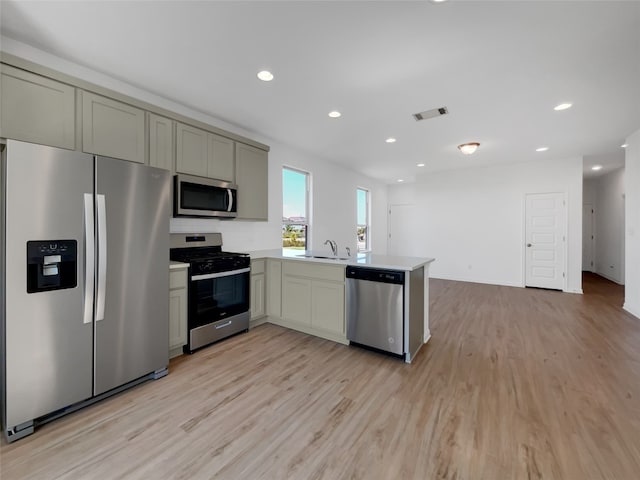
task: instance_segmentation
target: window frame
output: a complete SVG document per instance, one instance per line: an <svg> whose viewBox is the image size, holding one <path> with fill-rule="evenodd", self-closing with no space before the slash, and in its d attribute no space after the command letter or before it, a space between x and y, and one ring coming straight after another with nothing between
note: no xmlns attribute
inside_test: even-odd
<svg viewBox="0 0 640 480"><path fill-rule="evenodd" d="M311 220L310 216L311 210L311 172L310 172L294 167L283 165L282 168L282 173L283 177L285 170L291 171L305 176L305 208L304 217L306 221L285 221L284 212L284 195L285 191L284 178L283 179L282 188L282 226L282 232L283 234L287 225L304 226L304 238L305 250L311 250L311 237L310 233L311 227ZM298 250L294 247L284 247L284 235L281 242L281 247L283 251L288 250Z"/></svg>
<svg viewBox="0 0 640 480"><path fill-rule="evenodd" d="M356 187L356 246L357 252L371 252L371 190L364 187ZM365 224L358 223L359 197L359 192L361 191L365 192ZM360 247L360 242L358 236L358 231L361 227L365 227L365 244L363 248Z"/></svg>

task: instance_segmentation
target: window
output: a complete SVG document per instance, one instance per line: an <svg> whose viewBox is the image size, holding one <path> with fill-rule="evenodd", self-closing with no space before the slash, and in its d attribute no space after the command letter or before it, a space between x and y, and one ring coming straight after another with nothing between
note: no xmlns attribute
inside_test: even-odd
<svg viewBox="0 0 640 480"><path fill-rule="evenodd" d="M357 251L366 251L370 250L370 211L369 207L370 199L370 191L359 188L357 190Z"/></svg>
<svg viewBox="0 0 640 480"><path fill-rule="evenodd" d="M283 211L282 234L282 245L283 249L289 249L304 250L308 248L309 228L309 174L305 172L283 167Z"/></svg>

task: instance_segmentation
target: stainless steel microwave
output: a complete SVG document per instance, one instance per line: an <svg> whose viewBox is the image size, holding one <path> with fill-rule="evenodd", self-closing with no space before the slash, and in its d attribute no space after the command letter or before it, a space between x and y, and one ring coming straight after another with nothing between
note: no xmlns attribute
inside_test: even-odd
<svg viewBox="0 0 640 480"><path fill-rule="evenodd" d="M237 216L237 186L232 183L223 181L185 175L174 175L174 217L182 216L195 217L213 217L232 218Z"/></svg>

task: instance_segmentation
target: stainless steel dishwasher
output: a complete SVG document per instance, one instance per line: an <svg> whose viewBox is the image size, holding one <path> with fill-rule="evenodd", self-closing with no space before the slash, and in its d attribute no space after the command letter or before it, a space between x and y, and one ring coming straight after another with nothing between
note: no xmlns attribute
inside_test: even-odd
<svg viewBox="0 0 640 480"><path fill-rule="evenodd" d="M404 355L404 328L404 290L405 272L399 271L347 266L346 272L347 339L353 343L382 350L399 355Z"/></svg>

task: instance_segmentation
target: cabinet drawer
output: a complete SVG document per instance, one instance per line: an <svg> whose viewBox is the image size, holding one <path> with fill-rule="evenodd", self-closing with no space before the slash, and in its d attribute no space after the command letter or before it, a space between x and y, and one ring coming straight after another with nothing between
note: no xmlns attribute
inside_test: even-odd
<svg viewBox="0 0 640 480"><path fill-rule="evenodd" d="M261 259L262 260L252 260L251 263L251 275L263 273L265 272L265 260Z"/></svg>
<svg viewBox="0 0 640 480"><path fill-rule="evenodd" d="M170 271L169 285L170 289L185 288L187 287L187 270L180 270Z"/></svg>
<svg viewBox="0 0 640 480"><path fill-rule="evenodd" d="M283 262L283 275L291 275L323 280L336 281L343 282L345 278L345 266L335 266L299 261L289 261L287 262Z"/></svg>

